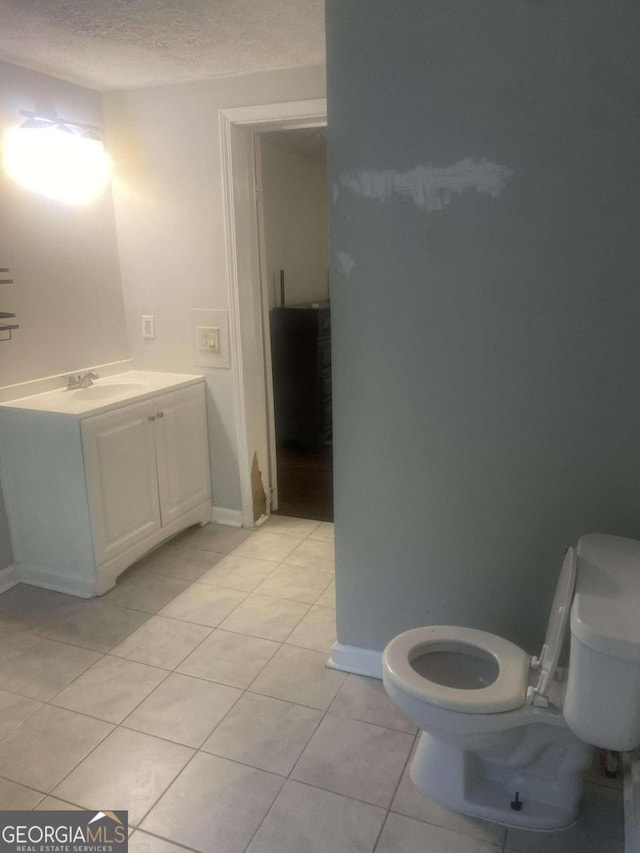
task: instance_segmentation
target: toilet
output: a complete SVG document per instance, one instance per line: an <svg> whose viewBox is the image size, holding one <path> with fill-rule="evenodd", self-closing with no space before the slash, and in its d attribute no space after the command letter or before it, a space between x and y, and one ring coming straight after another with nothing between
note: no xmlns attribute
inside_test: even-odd
<svg viewBox="0 0 640 853"><path fill-rule="evenodd" d="M600 534L587 534L566 552L555 593L544 644L540 656L533 658L515 644L485 631L455 626L425 626L397 635L383 653L383 683L393 702L422 729L410 767L411 779L420 791L454 811L517 827L546 831L569 826L577 816L584 772L591 764L593 747L623 751L640 745L640 541ZM568 668L557 666L568 633L571 637Z"/></svg>

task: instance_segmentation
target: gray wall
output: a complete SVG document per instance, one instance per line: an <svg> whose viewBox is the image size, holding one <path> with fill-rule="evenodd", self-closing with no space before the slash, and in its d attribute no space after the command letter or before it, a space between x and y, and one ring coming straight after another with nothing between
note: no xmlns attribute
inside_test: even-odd
<svg viewBox="0 0 640 853"><path fill-rule="evenodd" d="M420 624L463 624L496 632L534 651L542 643L548 608L565 547L589 530L640 537L640 288L638 284L640 207L639 6L622 0L402 0L327 0L330 210L334 355L335 489L339 642L380 650L393 635Z"/></svg>
<svg viewBox="0 0 640 853"><path fill-rule="evenodd" d="M9 531L2 490L0 485L0 570L13 564L13 555Z"/></svg>

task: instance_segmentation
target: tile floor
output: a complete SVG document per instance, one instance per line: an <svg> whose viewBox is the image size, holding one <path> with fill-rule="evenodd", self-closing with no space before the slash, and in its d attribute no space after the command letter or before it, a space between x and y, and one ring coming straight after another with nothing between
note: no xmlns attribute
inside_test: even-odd
<svg viewBox="0 0 640 853"><path fill-rule="evenodd" d="M591 853L623 853L622 791L593 773L589 778L580 821L568 831L542 834L511 830L454 814L419 794L408 779L407 763L416 739L415 727L392 705L378 681L326 669L327 654L335 638L333 524L275 516L255 533L216 525L189 530L127 571L113 590L99 600L85 601L21 584L0 596L0 809L90 808L129 809L132 853L175 853L186 850L208 853Z"/></svg>

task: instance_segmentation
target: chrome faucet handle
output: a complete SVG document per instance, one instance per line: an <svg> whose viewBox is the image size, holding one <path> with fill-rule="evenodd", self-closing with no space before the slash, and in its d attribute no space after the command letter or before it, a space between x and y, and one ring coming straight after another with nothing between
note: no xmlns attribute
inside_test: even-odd
<svg viewBox="0 0 640 853"><path fill-rule="evenodd" d="M95 370L87 370L80 378L79 388L85 388L90 387L93 383L94 379L100 378Z"/></svg>
<svg viewBox="0 0 640 853"><path fill-rule="evenodd" d="M81 387L81 374L71 374L67 376L67 390L72 390Z"/></svg>

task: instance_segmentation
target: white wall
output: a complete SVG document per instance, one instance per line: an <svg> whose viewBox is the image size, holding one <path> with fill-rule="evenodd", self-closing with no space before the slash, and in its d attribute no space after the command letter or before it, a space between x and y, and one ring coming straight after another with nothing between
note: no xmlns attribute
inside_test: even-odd
<svg viewBox="0 0 640 853"><path fill-rule="evenodd" d="M218 114L221 108L324 97L325 89L324 67L313 67L265 73L194 83L107 94L104 99L108 144L116 166L114 197L127 328L131 353L139 367L205 373L208 392L214 504L237 510L241 506L238 470L232 369L206 370L195 366L188 320L189 308L229 309ZM141 314L156 315L156 340L141 339Z"/></svg>
<svg viewBox="0 0 640 853"><path fill-rule="evenodd" d="M0 342L0 387L127 358L128 354L111 193L107 191L100 199L87 206L75 208L51 201L19 187L0 169L0 267L9 267L14 285L0 286L0 310L16 312L19 326L10 342ZM66 119L103 126L101 95L93 91L6 63L0 63L0 136L25 120L19 114L20 109L53 111ZM3 500L0 494L0 569L13 562Z"/></svg>
<svg viewBox="0 0 640 853"><path fill-rule="evenodd" d="M83 367L124 359L128 354L111 193L107 190L98 200L86 206L74 207L51 201L19 187L0 168L0 267L10 267L14 285L0 286L0 310L15 311L20 326L9 343L0 343L0 386L67 372ZM9 64L0 63L0 135L24 121L19 110L53 110L63 118L103 126L101 96L96 92Z"/></svg>
<svg viewBox="0 0 640 853"><path fill-rule="evenodd" d="M265 244L270 307L280 304L280 270L285 270L285 292L286 304L292 305L326 300L328 296L328 211L326 163L261 140L261 155Z"/></svg>

